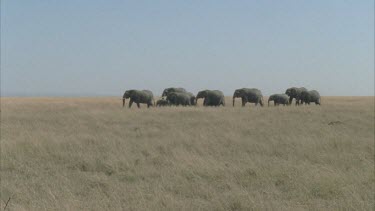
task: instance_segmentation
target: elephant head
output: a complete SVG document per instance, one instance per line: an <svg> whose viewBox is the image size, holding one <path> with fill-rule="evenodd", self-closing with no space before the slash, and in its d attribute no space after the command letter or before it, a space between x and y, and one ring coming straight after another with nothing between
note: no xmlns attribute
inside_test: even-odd
<svg viewBox="0 0 375 211"><path fill-rule="evenodd" d="M162 97L166 97L168 95L169 89L165 89L162 94Z"/></svg>
<svg viewBox="0 0 375 211"><path fill-rule="evenodd" d="M198 93L196 97L196 99L202 98L206 98L208 94L208 90L204 90L199 92Z"/></svg>
<svg viewBox="0 0 375 211"><path fill-rule="evenodd" d="M237 89L237 91L236 89L233 95L233 108L235 105L235 98L241 98L243 95L243 93L241 89Z"/></svg>
<svg viewBox="0 0 375 211"><path fill-rule="evenodd" d="M134 90L129 90L125 91L125 92L123 96L123 108L125 105L125 99L131 98L133 96L134 92Z"/></svg>
<svg viewBox="0 0 375 211"><path fill-rule="evenodd" d="M274 101L275 99L274 100L275 96L276 95L271 95L268 100L268 108L269 106L270 101Z"/></svg>
<svg viewBox="0 0 375 211"><path fill-rule="evenodd" d="M123 95L122 102L123 100L123 108L125 105L125 99L129 98L130 96L130 90L126 91L125 92Z"/></svg>
<svg viewBox="0 0 375 211"><path fill-rule="evenodd" d="M208 90L204 90L199 92L198 93L195 99L197 105L198 99L203 98L204 98L204 103L203 103L205 106L206 98L208 95Z"/></svg>
<svg viewBox="0 0 375 211"><path fill-rule="evenodd" d="M295 87L291 87L293 88L288 88L285 93L286 94L291 97L292 96L293 97L297 95L297 88Z"/></svg>
<svg viewBox="0 0 375 211"><path fill-rule="evenodd" d="M197 100L195 96L191 96L190 98L191 104L192 105L194 106L197 105Z"/></svg>

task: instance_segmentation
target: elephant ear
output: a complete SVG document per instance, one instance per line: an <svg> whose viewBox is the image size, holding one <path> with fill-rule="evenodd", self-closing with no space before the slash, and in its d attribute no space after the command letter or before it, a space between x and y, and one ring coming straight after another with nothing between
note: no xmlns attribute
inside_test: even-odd
<svg viewBox="0 0 375 211"><path fill-rule="evenodd" d="M128 99L131 95L131 90L127 90L126 92L125 90L124 97L126 96Z"/></svg>

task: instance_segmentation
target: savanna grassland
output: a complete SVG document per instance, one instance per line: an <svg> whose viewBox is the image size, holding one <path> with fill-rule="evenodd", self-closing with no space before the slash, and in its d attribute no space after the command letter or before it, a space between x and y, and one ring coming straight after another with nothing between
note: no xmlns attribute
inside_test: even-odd
<svg viewBox="0 0 375 211"><path fill-rule="evenodd" d="M238 100L235 109L231 105L231 100L227 97L227 107L214 108L192 107L140 108L122 108L120 98L1 98L1 210L9 199L7 210L335 210L339 209L358 210L372 210L374 206L374 97L323 97L321 106L256 107L252 105L241 108Z"/></svg>

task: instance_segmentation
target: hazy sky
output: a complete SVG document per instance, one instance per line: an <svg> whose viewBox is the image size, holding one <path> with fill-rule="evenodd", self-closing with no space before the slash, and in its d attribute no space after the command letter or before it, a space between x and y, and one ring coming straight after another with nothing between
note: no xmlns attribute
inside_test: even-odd
<svg viewBox="0 0 375 211"><path fill-rule="evenodd" d="M236 88L255 87L261 89L264 95L284 92L286 88L293 86L302 86L320 91L322 95L374 95L374 0L297 0L233 1L209 0L205 1L191 0L133 1L111 0L104 1L80 0L32 0L2 0L1 5L1 91L3 96L8 95L72 95L76 96L93 95L105 95L122 96L125 89L150 89L158 96L164 88L174 86L183 87L195 93L202 89L220 89L227 95L231 95Z"/></svg>

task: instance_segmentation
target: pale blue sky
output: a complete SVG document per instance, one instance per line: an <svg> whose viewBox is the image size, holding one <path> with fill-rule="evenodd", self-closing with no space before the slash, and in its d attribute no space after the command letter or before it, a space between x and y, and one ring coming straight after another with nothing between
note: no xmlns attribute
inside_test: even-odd
<svg viewBox="0 0 375 211"><path fill-rule="evenodd" d="M65 96L104 95L121 96L125 89L150 89L158 96L165 87L177 86L185 88L195 93L202 89L220 89L227 95L231 95L236 88L255 87L261 89L264 95L284 92L286 88L293 86L304 86L309 89L319 90L322 95L374 95L374 0L306 0L224 1L218 0L166 1L134 1L110 0L106 1L72 0L59 1L55 0L3 0L1 4L1 87L2 95L14 95L31 96L50 95Z"/></svg>

